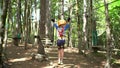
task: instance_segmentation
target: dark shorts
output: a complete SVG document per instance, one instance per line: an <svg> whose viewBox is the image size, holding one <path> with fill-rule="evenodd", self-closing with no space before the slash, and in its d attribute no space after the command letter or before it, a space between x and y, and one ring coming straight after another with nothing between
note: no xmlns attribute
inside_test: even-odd
<svg viewBox="0 0 120 68"><path fill-rule="evenodd" d="M58 49L64 48L65 40L57 40L57 43Z"/></svg>

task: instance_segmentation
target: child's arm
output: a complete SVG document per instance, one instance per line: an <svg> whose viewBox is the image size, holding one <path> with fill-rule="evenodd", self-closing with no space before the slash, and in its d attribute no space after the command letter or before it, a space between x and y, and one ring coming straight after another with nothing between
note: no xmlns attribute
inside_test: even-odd
<svg viewBox="0 0 120 68"><path fill-rule="evenodd" d="M69 25L71 24L66 24L64 28L64 30L66 30L71 26ZM70 16L67 20L68 23L69 23L71 19L70 20Z"/></svg>
<svg viewBox="0 0 120 68"><path fill-rule="evenodd" d="M53 25L57 30L58 28L57 24L56 24L54 19L51 19L52 23L53 21Z"/></svg>
<svg viewBox="0 0 120 68"><path fill-rule="evenodd" d="M58 27L56 23L54 23L53 25L57 30L58 28Z"/></svg>
<svg viewBox="0 0 120 68"><path fill-rule="evenodd" d="M70 24L66 24L64 28L64 31L68 29L70 26Z"/></svg>

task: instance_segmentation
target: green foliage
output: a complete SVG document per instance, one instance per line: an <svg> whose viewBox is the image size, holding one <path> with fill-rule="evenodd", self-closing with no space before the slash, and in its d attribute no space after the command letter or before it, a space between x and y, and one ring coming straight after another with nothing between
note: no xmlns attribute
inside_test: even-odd
<svg viewBox="0 0 120 68"><path fill-rule="evenodd" d="M114 43L116 47L120 48L118 45L119 45L119 41L120 35L119 37L120 33L120 27L119 29L120 21L120 3L119 5L120 1L116 1L118 2L114 2L114 3L110 5L110 15L111 25L113 36L115 40Z"/></svg>
<svg viewBox="0 0 120 68"><path fill-rule="evenodd" d="M94 15L93 20L95 20L97 24L98 41L98 44L103 45L105 45L106 39L106 32L105 34L106 26L105 19L104 8L104 4L103 0L94 0L93 3L93 12L94 10L93 15ZM116 46L119 45L120 31L120 26L119 28L120 22L120 0L108 0L110 4L109 5L109 13L112 31L113 34L115 39L115 44ZM65 19L67 19L69 15L69 13L68 6L71 5L72 5L71 23L72 29L72 33L71 35L72 39L78 41L78 34L77 15L76 10L77 12L76 4L76 0L65 0L66 2L65 9L66 9L64 13ZM17 16L16 18L17 14L17 1L15 0L11 0L11 11L10 13L12 17L10 18L11 20L9 24L8 23L9 27L8 32L8 37L12 37L13 33L12 32L12 28L15 28L16 26L17 18L16 20ZM59 0L50 0L50 4L51 4L50 6L51 10L50 8L51 13L50 11L51 18L56 18L54 19L58 20L58 15L60 6L57 4L59 4ZM79 10L78 10L80 21L81 19L80 24L80 29L81 34L83 34L82 32L82 28L83 20L82 22L83 10L83 2L79 0L80 5L78 6ZM24 26L24 19L23 21L24 16L25 4L25 0L21 0L21 5L22 3L21 9L22 7L21 11L22 25L23 26ZM31 0L27 3L31 2L32 5L30 6L31 8L31 13L32 13L35 7L35 2L34 2L35 0ZM40 9L40 0L36 0L36 7L38 9ZM33 36L36 31L34 30L35 31L31 31L31 36ZM89 8L88 11L89 13ZM55 38L56 40L56 35ZM21 28L23 29L23 27ZM116 2L113 2L114 1ZM111 3L112 2L114 3ZM14 24L11 24L12 23Z"/></svg>
<svg viewBox="0 0 120 68"><path fill-rule="evenodd" d="M115 42L115 46L116 45L120 44L118 42L120 31L119 24L120 26L120 0L108 0L109 4L108 2L109 8L108 6L110 19L111 25L112 33L115 39L114 44ZM94 9L95 7L94 12L95 16L94 20L96 20L97 25L98 37L99 35L98 40L99 40L98 44L102 42L103 43L105 43L106 39L105 35L106 36L105 30L106 30L105 16L104 9L104 5L103 0L98 1L99 0L97 0L95 1L94 2Z"/></svg>

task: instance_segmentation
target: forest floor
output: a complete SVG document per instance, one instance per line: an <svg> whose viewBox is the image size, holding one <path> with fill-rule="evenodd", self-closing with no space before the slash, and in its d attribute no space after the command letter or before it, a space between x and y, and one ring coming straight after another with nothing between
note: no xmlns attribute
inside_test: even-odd
<svg viewBox="0 0 120 68"><path fill-rule="evenodd" d="M29 47L26 51L24 48L23 44L22 44L18 46L13 46L12 44L8 44L10 45L7 45L6 51L6 55L8 59L9 67L12 68L104 68L105 63L106 59L104 54L102 53L90 53L86 56L79 54L78 55L78 50L79 49L75 48L66 47L64 51L65 51L64 62L63 60L64 64L60 65L57 64L57 47L55 46L50 46L49 48L45 48L45 51L49 58L49 61L44 61L40 62L36 60L34 60L32 59L32 55L33 53L37 53L37 46L33 46L33 48L30 44ZM118 67L112 67L115 68L120 68Z"/></svg>

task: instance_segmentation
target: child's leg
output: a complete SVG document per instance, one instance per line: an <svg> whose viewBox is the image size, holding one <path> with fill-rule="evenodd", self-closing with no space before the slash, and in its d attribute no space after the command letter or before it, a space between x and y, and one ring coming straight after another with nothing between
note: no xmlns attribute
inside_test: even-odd
<svg viewBox="0 0 120 68"><path fill-rule="evenodd" d="M61 51L61 62L63 62L64 54L64 48L62 48Z"/></svg>
<svg viewBox="0 0 120 68"><path fill-rule="evenodd" d="M58 63L60 63L61 55L61 49L58 49Z"/></svg>
<svg viewBox="0 0 120 68"><path fill-rule="evenodd" d="M64 40L59 40L57 41L58 49L58 63L61 64L62 64L63 59L64 55Z"/></svg>
<svg viewBox="0 0 120 68"><path fill-rule="evenodd" d="M60 40L57 40L58 52L58 63L60 63L61 52L60 48L61 50L61 48L60 44L61 46Z"/></svg>

